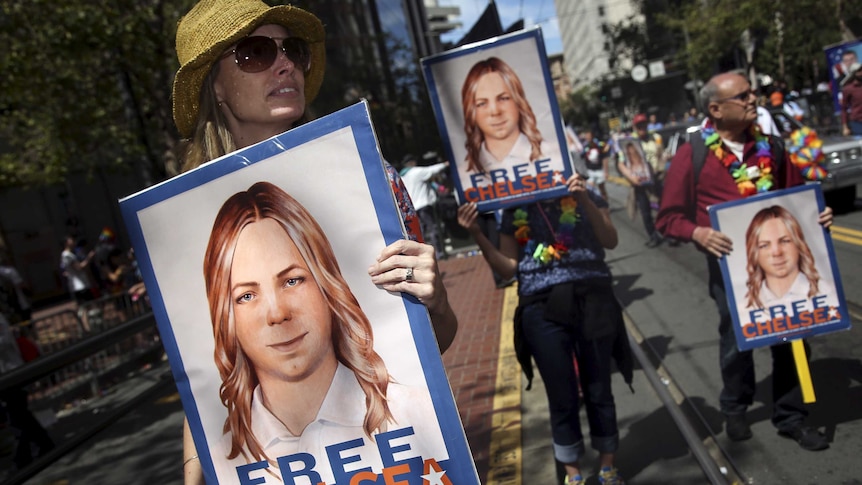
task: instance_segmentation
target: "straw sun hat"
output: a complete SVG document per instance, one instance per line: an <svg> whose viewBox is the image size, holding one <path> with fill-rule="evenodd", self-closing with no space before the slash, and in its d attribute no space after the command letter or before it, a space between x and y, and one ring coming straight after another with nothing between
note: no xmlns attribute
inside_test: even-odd
<svg viewBox="0 0 862 485"><path fill-rule="evenodd" d="M202 0L179 21L176 39L176 48L180 67L175 76L173 87L173 112L174 120L181 135L187 137L191 135L197 122L202 85L213 65L227 48L248 35L260 25L275 24L285 26L292 36L301 38L309 44L311 55L311 67L305 78L304 92L306 104L310 103L316 96L322 83L325 65L325 32L322 24L316 16L302 9L288 5L270 7L259 0Z"/></svg>

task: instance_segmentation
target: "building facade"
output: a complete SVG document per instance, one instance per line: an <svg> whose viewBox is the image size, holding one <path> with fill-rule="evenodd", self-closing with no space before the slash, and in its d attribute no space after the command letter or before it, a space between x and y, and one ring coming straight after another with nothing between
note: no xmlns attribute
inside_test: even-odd
<svg viewBox="0 0 862 485"><path fill-rule="evenodd" d="M609 56L605 47L606 37L602 26L625 22L636 13L631 2L621 2L613 0L584 0L575 2L570 0L555 0L555 4L564 51L565 69L574 88L590 84L610 71ZM622 66L627 69L632 66Z"/></svg>

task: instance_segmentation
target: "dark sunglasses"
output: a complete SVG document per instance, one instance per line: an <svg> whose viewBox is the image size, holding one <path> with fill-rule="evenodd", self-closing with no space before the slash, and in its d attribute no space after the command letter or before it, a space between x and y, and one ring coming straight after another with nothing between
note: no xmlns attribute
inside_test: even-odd
<svg viewBox="0 0 862 485"><path fill-rule="evenodd" d="M714 102L720 103L732 100L735 100L745 102L752 96L757 96L754 90L749 89L736 95L728 97L715 100Z"/></svg>
<svg viewBox="0 0 862 485"><path fill-rule="evenodd" d="M311 65L311 53L307 42L300 38L295 37L279 38L274 38L263 36L249 36L239 41L234 48L226 52L221 58L234 54L237 66L246 73L254 73L261 72L271 67L277 58L280 49L293 64L304 73L309 72Z"/></svg>

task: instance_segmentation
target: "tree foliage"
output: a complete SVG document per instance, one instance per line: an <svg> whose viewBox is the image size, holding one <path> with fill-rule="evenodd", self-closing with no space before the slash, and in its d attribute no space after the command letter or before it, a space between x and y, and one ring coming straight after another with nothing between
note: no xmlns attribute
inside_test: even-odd
<svg viewBox="0 0 862 485"><path fill-rule="evenodd" d="M784 77L793 86L800 87L808 82L814 82L826 76L824 47L852 37L842 25L857 24L862 2L855 0L687 0L680 7L680 12L666 12L659 17L660 23L682 34L688 40L680 49L680 59L689 66L694 77L704 79L719 71L741 66L739 61L746 58L740 42L741 34L747 29L754 34L756 45L753 62L757 71L781 78L781 61L784 65Z"/></svg>
<svg viewBox="0 0 862 485"><path fill-rule="evenodd" d="M584 86L570 93L568 97L559 101L560 105L561 114L566 123L578 127L592 127L598 124L601 113L606 110L605 104L598 99L599 91L594 87L588 86Z"/></svg>
<svg viewBox="0 0 862 485"><path fill-rule="evenodd" d="M60 183L70 171L92 172L98 168L120 170L137 169L155 179L164 174L163 158L166 149L173 145L170 105L170 83L177 66L173 45L175 27L180 14L189 8L191 1L142 0L120 0L112 2L92 2L88 0L1 0L0 5L0 40L5 47L0 52L0 69L3 73L0 89L0 139L4 145L0 154L0 186Z"/></svg>
<svg viewBox="0 0 862 485"><path fill-rule="evenodd" d="M156 182L173 173L170 160L178 138L171 114L171 82L178 67L174 45L177 21L192 7L196 0L117 0L109 2L86 0L0 0L0 71L0 186L40 186L62 182L69 173L93 173L97 170L135 170L143 183ZM440 143L436 131L425 127L434 123L417 62L409 48L386 37L367 34L372 29L354 25L359 15L371 22L363 3L334 0L297 1L291 2L318 15L327 27L327 72L323 87L310 113L312 117L332 112L363 97L368 98L382 144L392 155ZM268 4L285 3L272 0Z"/></svg>

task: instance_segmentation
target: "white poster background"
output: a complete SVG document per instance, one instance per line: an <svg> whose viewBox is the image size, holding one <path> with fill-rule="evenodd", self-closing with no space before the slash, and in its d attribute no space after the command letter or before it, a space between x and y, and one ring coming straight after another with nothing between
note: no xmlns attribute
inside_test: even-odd
<svg viewBox="0 0 862 485"><path fill-rule="evenodd" d="M386 245L378 224L351 224L356 220L377 220L368 185L355 182L366 178L350 127L337 131L241 169L138 211L139 221L166 309L210 449L221 439L226 410L219 401L220 378L213 359L214 343L203 276L203 258L216 214L226 199L260 181L270 182L289 193L313 215L329 239L345 279L371 322L374 333L374 346L395 381L403 385L427 387L401 294L391 294L374 286L366 271ZM433 437L423 436L423 440L435 442L433 456L439 461L448 457L436 416L428 416L438 433ZM339 195L332 199L321 197L322 193Z"/></svg>

